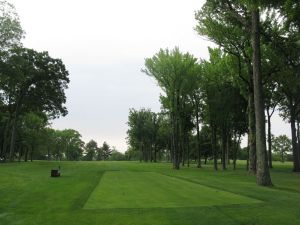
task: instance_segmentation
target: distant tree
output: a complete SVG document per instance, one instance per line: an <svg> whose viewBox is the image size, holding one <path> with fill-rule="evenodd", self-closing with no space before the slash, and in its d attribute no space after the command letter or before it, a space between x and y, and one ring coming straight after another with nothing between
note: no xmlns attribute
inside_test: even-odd
<svg viewBox="0 0 300 225"><path fill-rule="evenodd" d="M15 46L21 46L21 42L20 42L24 35L24 32L20 24L19 16L18 15L16 11L14 6L6 1L1 0L0 3L0 51L6 50Z"/></svg>
<svg viewBox="0 0 300 225"><path fill-rule="evenodd" d="M83 151L84 143L81 139L81 134L77 131L73 129L65 129L60 132L61 138L61 142L62 148L67 160L78 160L82 157Z"/></svg>
<svg viewBox="0 0 300 225"><path fill-rule="evenodd" d="M152 160L153 146L156 146L157 134L158 130L157 123L157 117L155 113L148 109L134 110L136 109L130 109L127 123L129 127L127 132L128 136L128 142L133 148L133 150L139 151L140 161L144 160L145 161Z"/></svg>
<svg viewBox="0 0 300 225"><path fill-rule="evenodd" d="M38 146L41 145L43 130L47 124L47 117L43 114L38 115L38 114L30 112L30 113L25 114L22 118L21 131L21 137L26 150L24 151L26 152L19 151L19 160L22 155L24 155L25 159L23 160L27 161L28 159L28 155L30 152L30 158L31 162L33 159L33 155L37 149Z"/></svg>
<svg viewBox="0 0 300 225"><path fill-rule="evenodd" d="M47 160L51 160L53 155L54 155L55 150L56 146L55 139L55 130L49 127L45 127L47 128L44 128L42 134L43 134L43 138L42 139L44 143L46 148L46 152Z"/></svg>
<svg viewBox="0 0 300 225"><path fill-rule="evenodd" d="M112 147L111 156L110 154L109 160L112 161L121 161L125 160L125 156L124 153L117 151L115 147Z"/></svg>
<svg viewBox="0 0 300 225"><path fill-rule="evenodd" d="M125 160L131 161L132 160L139 160L140 156L139 155L139 151L135 151L132 146L129 146L127 150L125 152Z"/></svg>
<svg viewBox="0 0 300 225"><path fill-rule="evenodd" d="M282 162L284 162L286 157L288 153L292 152L292 143L291 139L290 139L285 135L281 135L277 137L274 137L273 135L273 141L272 139L273 144L273 148L274 152L280 155L281 161Z"/></svg>
<svg viewBox="0 0 300 225"><path fill-rule="evenodd" d="M108 160L110 156L112 153L112 151L109 145L105 142L104 142L101 148L102 150L103 161L104 160Z"/></svg>
<svg viewBox="0 0 300 225"><path fill-rule="evenodd" d="M97 147L96 152L96 160L99 161L103 159L103 151L101 147Z"/></svg>
<svg viewBox="0 0 300 225"><path fill-rule="evenodd" d="M90 140L87 144L86 142L85 149L85 155L84 159L88 161L91 161L95 159L97 148L98 150L97 142L93 140Z"/></svg>

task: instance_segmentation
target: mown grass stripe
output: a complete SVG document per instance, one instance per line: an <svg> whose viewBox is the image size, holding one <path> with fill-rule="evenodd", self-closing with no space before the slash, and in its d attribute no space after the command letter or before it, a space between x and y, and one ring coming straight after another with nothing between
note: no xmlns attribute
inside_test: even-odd
<svg viewBox="0 0 300 225"><path fill-rule="evenodd" d="M199 184L174 177L152 172L106 172L86 203L83 209L90 209L121 208L162 208L187 207L208 206L234 204L257 203L261 202L259 200L209 187Z"/></svg>

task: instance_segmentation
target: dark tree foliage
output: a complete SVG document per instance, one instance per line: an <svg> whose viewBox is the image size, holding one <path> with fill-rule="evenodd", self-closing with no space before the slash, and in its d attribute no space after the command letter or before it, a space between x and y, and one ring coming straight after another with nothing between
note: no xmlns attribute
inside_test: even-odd
<svg viewBox="0 0 300 225"><path fill-rule="evenodd" d="M3 157L6 157L8 143L7 139L9 138L9 157L10 161L14 160L16 128L20 115L26 112L45 112L49 118L54 118L61 115L65 116L67 111L64 105L66 101L65 90L68 86L66 85L69 83L68 72L60 59L52 59L47 52L37 52L31 49L21 48L14 48L4 52L1 52L0 59L0 85L3 103L7 113L7 118L6 127L4 134Z"/></svg>

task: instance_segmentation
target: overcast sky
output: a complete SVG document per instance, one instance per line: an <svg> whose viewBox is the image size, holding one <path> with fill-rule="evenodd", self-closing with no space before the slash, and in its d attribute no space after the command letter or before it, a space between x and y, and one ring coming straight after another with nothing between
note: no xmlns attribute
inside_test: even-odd
<svg viewBox="0 0 300 225"><path fill-rule="evenodd" d="M61 58L69 71L71 81L67 93L67 106L69 113L66 117L53 121L52 127L58 129L72 128L79 131L86 142L92 139L101 144L105 141L112 146L123 152L127 149L126 140L127 123L129 108L150 108L156 112L160 110L159 96L160 90L153 79L140 72L144 62L144 58L153 56L161 48L173 48L178 45L182 52L189 52L200 58L208 58L207 46L211 44L199 37L194 30L196 23L194 19L194 12L202 7L204 0L86 0L82 1L76 0L9 0L16 8L21 20L21 25L26 32L26 36L23 42L26 47L41 51L48 51L53 58ZM289 125L282 122L276 115L273 120L273 132L277 135L286 133L290 134Z"/></svg>

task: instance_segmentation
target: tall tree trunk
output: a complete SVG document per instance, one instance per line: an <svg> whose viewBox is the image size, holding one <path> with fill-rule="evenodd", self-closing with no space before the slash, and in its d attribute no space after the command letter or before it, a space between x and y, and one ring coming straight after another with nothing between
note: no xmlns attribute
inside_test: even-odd
<svg viewBox="0 0 300 225"><path fill-rule="evenodd" d="M185 153L186 153L185 150L185 146L183 142L181 140L181 145L180 143L181 149L180 147L181 151L181 154L182 166L185 166L185 156L186 158Z"/></svg>
<svg viewBox="0 0 300 225"><path fill-rule="evenodd" d="M253 174L256 174L256 139L255 135L256 131L255 126L255 117L254 100L254 96L252 91L249 92L248 107L248 112L249 130L248 137L249 151L248 149L249 154L248 161L249 159L248 170L249 172Z"/></svg>
<svg viewBox="0 0 300 225"><path fill-rule="evenodd" d="M187 135L186 143L187 151L187 166L190 167L190 151L189 140L189 136Z"/></svg>
<svg viewBox="0 0 300 225"><path fill-rule="evenodd" d="M154 162L157 162L157 146L158 145L154 144Z"/></svg>
<svg viewBox="0 0 300 225"><path fill-rule="evenodd" d="M226 170L226 148L227 136L226 132L227 134L226 128L223 127L222 130L222 169L225 170Z"/></svg>
<svg viewBox="0 0 300 225"><path fill-rule="evenodd" d="M153 162L153 148L154 150L153 145L151 145L150 147L149 145L150 155L150 162Z"/></svg>
<svg viewBox="0 0 300 225"><path fill-rule="evenodd" d="M17 101L16 104L15 110L12 116L11 136L10 144L9 159L11 161L15 160L14 159L14 158L15 140L17 124L17 122L19 115L21 104L23 98L24 90L22 90L20 94L20 96Z"/></svg>
<svg viewBox="0 0 300 225"><path fill-rule="evenodd" d="M201 168L201 153L200 138L200 134L199 123L199 119L197 115L196 122L197 120L197 126L196 124L197 130L197 146L198 152L197 150L198 155L197 166L199 168Z"/></svg>
<svg viewBox="0 0 300 225"><path fill-rule="evenodd" d="M10 116L6 124L3 136L3 142L2 149L0 157L3 157L4 159L5 162L6 160L7 149L8 145L7 147L8 142L8 138L9 128L11 121Z"/></svg>
<svg viewBox="0 0 300 225"><path fill-rule="evenodd" d="M236 143L235 144L233 148L234 148L233 151L234 151L233 154L233 170L237 169L236 168L237 152L240 144L241 134L240 136L239 134L237 139L236 135L234 135L234 139Z"/></svg>
<svg viewBox="0 0 300 225"><path fill-rule="evenodd" d="M217 144L216 129L215 125L211 125L212 133L212 148L213 152L214 164L214 169L217 170L218 170L217 159Z"/></svg>
<svg viewBox="0 0 300 225"><path fill-rule="evenodd" d="M296 120L297 128L297 140L296 138L297 142L297 149L298 153L299 165L300 163L300 129L299 131L300 128L299 119Z"/></svg>
<svg viewBox="0 0 300 225"><path fill-rule="evenodd" d="M19 152L18 158L18 162L21 162L21 158L23 153L23 147L20 147Z"/></svg>
<svg viewBox="0 0 300 225"><path fill-rule="evenodd" d="M50 148L51 147L47 146L47 160L50 161Z"/></svg>
<svg viewBox="0 0 300 225"><path fill-rule="evenodd" d="M197 139L197 151L198 149L197 153L198 157L197 167L200 168L201 168L201 152L200 139L200 135L199 120L198 105L196 100L196 112L197 110L196 115L196 123Z"/></svg>
<svg viewBox="0 0 300 225"><path fill-rule="evenodd" d="M252 24L252 31L251 35L252 43L253 56L252 60L253 64L254 91L255 118L256 130L256 139L257 161L257 174L256 179L258 185L268 186L272 185L267 159L266 143L265 124L264 104L263 93L263 88L261 70L261 64L260 41L260 32L259 28L260 22L260 16L259 7L254 4L251 12Z"/></svg>
<svg viewBox="0 0 300 225"><path fill-rule="evenodd" d="M173 152L173 169L179 169L179 164L180 160L179 153L179 147L178 143L179 133L179 129L178 112L177 113L178 107L177 108L178 104L177 96L175 96L175 100L174 101L175 103L173 109L174 110L173 115L172 130L173 136L172 140L174 149Z"/></svg>
<svg viewBox="0 0 300 225"><path fill-rule="evenodd" d="M236 143L235 144L233 148L233 170L236 170L236 162L237 154L238 146L238 142L236 136L237 135L234 135L234 139Z"/></svg>
<svg viewBox="0 0 300 225"><path fill-rule="evenodd" d="M30 159L32 163L33 160L33 155L34 149L34 145L31 146Z"/></svg>
<svg viewBox="0 0 300 225"><path fill-rule="evenodd" d="M271 134L272 136L271 131L271 114L270 116L269 108L267 108L267 118L268 122L267 120L268 128L268 156L269 168L273 168L272 163L272 139L270 138L272 138Z"/></svg>
<svg viewBox="0 0 300 225"><path fill-rule="evenodd" d="M249 145L249 141L248 139L247 153L247 159L246 166L246 170L249 171L249 149L250 149Z"/></svg>
<svg viewBox="0 0 300 225"><path fill-rule="evenodd" d="M231 146L231 135L228 131L226 142L226 165L230 165L230 157L229 157Z"/></svg>
<svg viewBox="0 0 300 225"><path fill-rule="evenodd" d="M169 140L169 151L170 149L169 153L170 151L169 157L170 155L170 161L174 166L174 151L173 140L173 136L171 133Z"/></svg>
<svg viewBox="0 0 300 225"><path fill-rule="evenodd" d="M297 143L296 126L295 124L296 120L295 110L293 106L290 106L290 119L291 127L292 141L293 159L293 171L296 172L300 172L300 160Z"/></svg>
<svg viewBox="0 0 300 225"><path fill-rule="evenodd" d="M28 160L28 153L29 151L27 145L26 148L24 157L24 161L27 162Z"/></svg>
<svg viewBox="0 0 300 225"><path fill-rule="evenodd" d="M142 162L143 156L143 152L142 141L140 141L140 146L139 157L139 161Z"/></svg>
<svg viewBox="0 0 300 225"><path fill-rule="evenodd" d="M12 125L10 145L9 157L9 161L14 161L14 157L15 143L16 130L17 122L17 115L14 115L12 121Z"/></svg>

